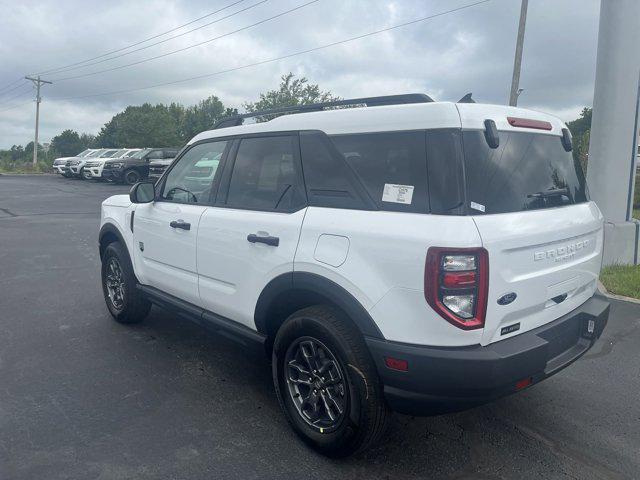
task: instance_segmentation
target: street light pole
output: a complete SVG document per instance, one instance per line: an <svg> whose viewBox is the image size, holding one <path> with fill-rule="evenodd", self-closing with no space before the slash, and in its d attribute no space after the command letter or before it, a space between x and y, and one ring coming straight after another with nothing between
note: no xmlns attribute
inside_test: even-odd
<svg viewBox="0 0 640 480"><path fill-rule="evenodd" d="M25 79L32 81L36 88L36 110L35 131L35 135L33 157L33 166L35 167L37 164L38 136L39 130L39 107L41 100L40 92L40 88L42 84L52 84L51 81L42 80L39 75L37 78L26 76L25 75Z"/></svg>
<svg viewBox="0 0 640 480"><path fill-rule="evenodd" d="M516 47L515 53L514 64L512 79L509 102L509 106L516 106L519 94L522 90L519 90L519 84L524 38L526 20L528 5L528 0L522 0L521 7L519 24Z"/></svg>

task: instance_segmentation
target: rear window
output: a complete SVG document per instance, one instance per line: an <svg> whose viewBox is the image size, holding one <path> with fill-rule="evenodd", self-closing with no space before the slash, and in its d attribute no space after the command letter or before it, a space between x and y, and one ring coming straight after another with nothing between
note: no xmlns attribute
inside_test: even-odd
<svg viewBox="0 0 640 480"><path fill-rule="evenodd" d="M492 149L488 146L482 131L463 131L463 141L467 194L467 200L471 213L479 214L504 213L549 208L586 202L588 199L584 175L578 162L575 162L571 153L564 150L559 136L517 132L499 132L500 144L498 148Z"/></svg>
<svg viewBox="0 0 640 480"><path fill-rule="evenodd" d="M338 135L330 137L337 150L343 155L348 165L353 169L380 210L424 213L428 211L427 172L425 131L416 132L397 132Z"/></svg>

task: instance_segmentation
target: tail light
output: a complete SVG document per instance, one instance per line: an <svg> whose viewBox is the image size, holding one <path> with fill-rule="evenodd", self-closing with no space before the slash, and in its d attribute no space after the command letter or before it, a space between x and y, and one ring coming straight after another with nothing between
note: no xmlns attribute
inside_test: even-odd
<svg viewBox="0 0 640 480"><path fill-rule="evenodd" d="M482 248L453 248L431 247L427 253L424 281L424 291L427 302L439 315L457 327L466 330L484 328L488 293L488 277L489 271L488 252Z"/></svg>

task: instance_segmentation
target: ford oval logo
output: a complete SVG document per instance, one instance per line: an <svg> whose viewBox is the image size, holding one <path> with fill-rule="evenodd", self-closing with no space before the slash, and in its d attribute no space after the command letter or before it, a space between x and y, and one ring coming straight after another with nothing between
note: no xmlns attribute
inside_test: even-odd
<svg viewBox="0 0 640 480"><path fill-rule="evenodd" d="M513 302L517 298L517 294L514 292L510 292L500 297L496 302L500 305L507 305Z"/></svg>

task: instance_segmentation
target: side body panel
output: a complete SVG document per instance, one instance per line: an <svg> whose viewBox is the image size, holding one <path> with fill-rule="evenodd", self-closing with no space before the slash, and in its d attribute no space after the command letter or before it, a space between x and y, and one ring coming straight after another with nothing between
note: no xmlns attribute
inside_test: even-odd
<svg viewBox="0 0 640 480"><path fill-rule="evenodd" d="M306 215L294 266L295 272L308 272L323 276L343 287L355 297L369 313L386 339L403 343L445 346L458 346L479 344L482 336L482 331L463 331L448 323L429 307L424 296L424 275L427 249L432 246L465 247L479 247L482 243L471 217L429 215L406 213L361 211L316 207L309 207Z"/></svg>
<svg viewBox="0 0 640 480"><path fill-rule="evenodd" d="M200 218L207 208L203 206L155 201L157 202L137 205L134 224L134 245L131 253L135 260L136 272L140 283L151 286L196 305L200 305L200 298L198 294L198 287L196 263L196 247L198 227ZM189 230L171 227L170 222L181 220L191 225Z"/></svg>
<svg viewBox="0 0 640 480"><path fill-rule="evenodd" d="M202 307L255 329L254 315L258 298L265 287L271 280L280 275L292 271L294 258L306 209L291 213L254 211L217 207L210 207L204 214L200 222L197 251L198 283ZM276 246L249 242L247 238L250 234L277 237L280 243Z"/></svg>

